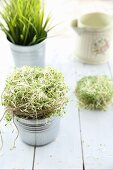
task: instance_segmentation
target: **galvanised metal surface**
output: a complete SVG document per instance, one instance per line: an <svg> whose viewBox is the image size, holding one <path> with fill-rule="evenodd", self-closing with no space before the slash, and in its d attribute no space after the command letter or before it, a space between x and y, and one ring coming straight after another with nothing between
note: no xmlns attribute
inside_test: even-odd
<svg viewBox="0 0 113 170"><path fill-rule="evenodd" d="M26 143L30 145L39 146L45 145L53 141L57 136L59 131L60 123L60 118L58 117L54 117L45 119L37 120L27 120L16 117L15 116L14 120L18 128L19 132L20 135L22 140Z"/></svg>
<svg viewBox="0 0 113 170"><path fill-rule="evenodd" d="M10 42L9 41L10 46L14 61L15 65L15 66L19 68L24 66L26 65L33 66L37 66L44 67L45 65L45 56L46 44L46 40L42 41L41 43L34 45L30 46L26 46L16 45Z"/></svg>

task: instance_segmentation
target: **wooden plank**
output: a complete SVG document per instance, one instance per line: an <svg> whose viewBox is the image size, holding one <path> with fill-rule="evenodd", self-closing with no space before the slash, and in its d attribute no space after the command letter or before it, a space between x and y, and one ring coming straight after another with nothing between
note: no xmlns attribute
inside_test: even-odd
<svg viewBox="0 0 113 170"><path fill-rule="evenodd" d="M112 144L113 140L113 136L112 132L113 128L113 108L111 108L106 111L100 111L102 112L96 111L80 110L80 114L81 132L82 137L83 153L85 169L87 170L92 169L98 170L99 169L104 169L108 170L113 169L113 163L112 165L113 159L113 146ZM86 76L86 75L105 74L109 76L110 76L110 73L108 68L108 64L105 64L101 65L84 65L81 70L81 74Z"/></svg>
<svg viewBox="0 0 113 170"><path fill-rule="evenodd" d="M19 136L15 144L16 148L13 148L15 139L17 135L17 131L13 125L11 124L5 126L6 123L4 121L0 124L0 128L2 132L3 144L3 148L0 152L0 169L32 169L33 159L34 151L34 147L29 146L25 144L21 141L20 137ZM1 140L0 142L1 144Z"/></svg>
<svg viewBox="0 0 113 170"><path fill-rule="evenodd" d="M97 170L100 169L104 169L108 170L113 169L113 132L112 134L113 128L113 109L109 109L108 111L104 112L93 112L85 110L81 110L80 112L81 124L82 138L83 148L84 160L85 168L86 170L93 169Z"/></svg>
<svg viewBox="0 0 113 170"><path fill-rule="evenodd" d="M34 168L37 169L65 169L80 169L82 170L83 166L82 157L81 145L80 134L79 123L78 110L76 106L76 103L73 91L74 90L75 80L75 73L76 69L74 63L68 60L66 53L68 53L68 51L65 43L66 39L62 39L61 38L60 43L64 45L64 49L65 50L61 49L59 54L58 49L54 50L54 45L57 44L55 40L53 41L51 40L50 46L47 48L51 48L50 52L46 53L48 54L48 64L55 67L63 72L65 76L65 79L68 84L70 88L70 101L67 108L66 113L66 115L62 118L61 123L60 132L58 138L52 143L46 146L42 147L38 147L36 150L35 161ZM56 48L62 48L60 45Z"/></svg>
<svg viewBox="0 0 113 170"><path fill-rule="evenodd" d="M12 148L14 141L17 135L17 132L15 128L12 123L6 126L4 125L6 124L5 121L1 121L3 122L0 122L0 130L2 131L3 143L3 147L1 151L0 152L0 169L32 169L33 159L34 151L34 147L31 147L25 144L18 138L16 144L16 148L12 150L11 148ZM13 69L13 65L11 53L9 48L8 43L5 38L3 34L0 31L0 48L1 57L0 68L0 95L3 90L5 82L5 80L7 76ZM1 106L0 108L0 118L1 118L4 112L3 108ZM1 145L1 139L0 141L0 147Z"/></svg>
<svg viewBox="0 0 113 170"><path fill-rule="evenodd" d="M63 119L62 117L60 131L58 138L52 143L43 147L39 147L36 149L35 162L35 169L63 169L80 169L82 170L82 161L81 148L80 143L81 145L80 138L79 127L77 110L75 104L75 100L73 97L73 102L70 102L67 109L66 114L66 115ZM71 98L72 100L72 95Z"/></svg>

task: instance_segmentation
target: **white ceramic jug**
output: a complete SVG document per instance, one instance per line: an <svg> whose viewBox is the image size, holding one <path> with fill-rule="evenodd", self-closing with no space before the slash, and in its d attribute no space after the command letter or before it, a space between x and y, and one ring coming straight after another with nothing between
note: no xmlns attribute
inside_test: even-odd
<svg viewBox="0 0 113 170"><path fill-rule="evenodd" d="M101 64L107 62L109 58L113 55L113 50L112 46L113 42L113 17L107 14L103 13L96 12L94 13L89 13L82 16L78 19L73 20L71 24L72 28L76 31L77 35L76 36L76 43L75 50L76 56L80 61L84 63L95 64Z"/></svg>

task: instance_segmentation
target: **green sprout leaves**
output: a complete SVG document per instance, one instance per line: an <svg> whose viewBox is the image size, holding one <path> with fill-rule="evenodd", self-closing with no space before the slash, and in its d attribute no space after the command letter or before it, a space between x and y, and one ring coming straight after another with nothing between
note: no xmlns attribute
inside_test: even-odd
<svg viewBox="0 0 113 170"><path fill-rule="evenodd" d="M77 82L76 91L76 95L78 99L78 103L80 108L82 108L94 110L105 110L108 106L112 104L113 96L113 85L111 79L110 80L107 76L101 75L103 76L88 76L84 77Z"/></svg>
<svg viewBox="0 0 113 170"><path fill-rule="evenodd" d="M35 67L26 66L20 69L16 69L7 80L6 83L2 98L2 105L3 105L10 111L8 112L13 112L16 116L29 119L39 119L49 117L53 115L59 115L63 114L64 110L64 107L68 100L66 95L68 90L67 86L64 82L64 78L62 74L58 71L54 69L49 67L45 68L41 68Z"/></svg>
<svg viewBox="0 0 113 170"><path fill-rule="evenodd" d="M48 25L49 25L50 21L50 16L46 16L45 11L43 0L9 0L9 2L5 0L3 0L3 11L1 12L0 13L2 19L0 22L0 26L2 30L6 35L9 41L10 41L15 44L27 46L25 45L32 45L37 44L46 39L47 38L47 34L50 29Z"/></svg>

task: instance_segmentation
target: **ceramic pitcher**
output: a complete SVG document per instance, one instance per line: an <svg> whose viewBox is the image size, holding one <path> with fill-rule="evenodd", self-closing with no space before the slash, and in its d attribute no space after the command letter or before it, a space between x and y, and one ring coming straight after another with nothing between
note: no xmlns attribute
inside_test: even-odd
<svg viewBox="0 0 113 170"><path fill-rule="evenodd" d="M84 63L95 64L99 64L107 62L109 59L113 54L113 50L112 46L113 42L113 17L107 14L103 13L96 12L94 13L89 13L82 16L78 19L73 20L71 24L72 24L72 28L74 29L77 34L76 35L76 43L75 50L76 56L80 61Z"/></svg>

